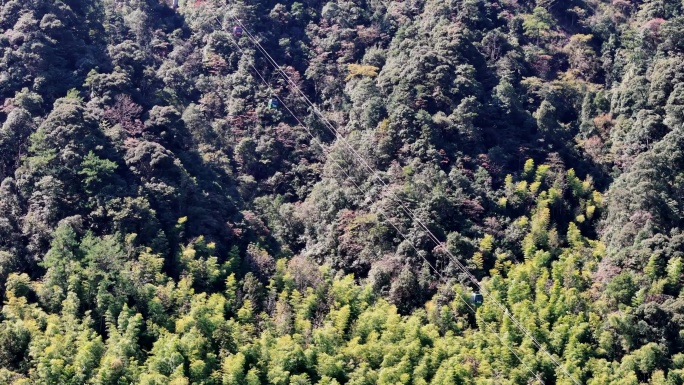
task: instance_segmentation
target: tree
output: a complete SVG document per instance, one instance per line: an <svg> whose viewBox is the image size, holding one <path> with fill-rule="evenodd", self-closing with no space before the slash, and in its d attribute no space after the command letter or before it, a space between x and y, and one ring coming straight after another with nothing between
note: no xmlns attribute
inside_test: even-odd
<svg viewBox="0 0 684 385"><path fill-rule="evenodd" d="M684 83L680 83L675 85L673 90L669 97L665 106L665 116L664 123L671 129L683 129L682 125L684 124Z"/></svg>
<svg viewBox="0 0 684 385"><path fill-rule="evenodd" d="M12 174L19 164L22 156L26 154L28 145L28 137L36 128L28 111L22 108L14 108L8 115L0 131L0 180Z"/></svg>
<svg viewBox="0 0 684 385"><path fill-rule="evenodd" d="M112 124L118 124L125 131L127 135L132 137L139 136L143 131L143 125L140 119L141 114L143 110L142 107L133 102L130 96L120 94L115 97L115 101L113 105L105 109L103 116Z"/></svg>
<svg viewBox="0 0 684 385"><path fill-rule="evenodd" d="M118 167L116 163L109 160L100 158L90 151L84 158L81 164L81 171L78 173L84 177L83 181L85 189L89 194L93 194L96 188L101 187L104 182L110 179Z"/></svg>
<svg viewBox="0 0 684 385"><path fill-rule="evenodd" d="M534 7L533 13L524 17L523 26L526 36L536 40L537 45L540 40L548 36L551 30L551 26L555 24L553 17L547 10L541 7Z"/></svg>
<svg viewBox="0 0 684 385"><path fill-rule="evenodd" d="M598 58L594 50L590 44L593 37L592 35L576 34L571 37L569 42L564 48L569 56L568 60L574 75L586 80L591 80L596 76L599 69L599 65Z"/></svg>
<svg viewBox="0 0 684 385"><path fill-rule="evenodd" d="M556 116L556 108L548 100L544 100L540 105L534 115L537 120L537 123L540 133L546 137L552 138L559 134L561 129Z"/></svg>
<svg viewBox="0 0 684 385"><path fill-rule="evenodd" d="M628 271L613 278L606 288L606 295L615 301L619 304L630 304L632 298L636 292L635 284L631 274Z"/></svg>
<svg viewBox="0 0 684 385"><path fill-rule="evenodd" d="M418 287L415 274L412 272L409 266L405 265L402 269L397 278L393 282L389 292L389 300L403 312L408 313L413 307L417 300L420 300L416 295Z"/></svg>

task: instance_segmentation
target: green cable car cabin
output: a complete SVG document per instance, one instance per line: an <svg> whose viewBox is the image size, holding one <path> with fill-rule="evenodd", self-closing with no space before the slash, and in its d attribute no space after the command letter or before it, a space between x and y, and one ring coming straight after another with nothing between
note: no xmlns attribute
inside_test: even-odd
<svg viewBox="0 0 684 385"><path fill-rule="evenodd" d="M483 297L481 293L472 293L471 296L471 303L477 306L479 306L483 304Z"/></svg>

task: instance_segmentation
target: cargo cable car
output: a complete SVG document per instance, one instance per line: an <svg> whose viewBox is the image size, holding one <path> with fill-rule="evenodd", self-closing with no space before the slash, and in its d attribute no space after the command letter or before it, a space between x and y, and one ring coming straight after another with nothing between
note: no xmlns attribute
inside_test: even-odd
<svg viewBox="0 0 684 385"><path fill-rule="evenodd" d="M477 292L471 294L471 303L475 305L476 306L481 306L483 303L483 296L481 293Z"/></svg>

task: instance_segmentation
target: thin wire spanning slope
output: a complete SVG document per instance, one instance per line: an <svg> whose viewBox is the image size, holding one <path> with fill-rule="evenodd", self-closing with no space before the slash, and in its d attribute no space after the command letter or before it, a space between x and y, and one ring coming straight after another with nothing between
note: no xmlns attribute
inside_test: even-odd
<svg viewBox="0 0 684 385"><path fill-rule="evenodd" d="M459 261L421 220L399 199L393 195L392 200L400 205L398 206L416 223L417 223L435 244L437 248L441 249L448 255L450 259L458 268L485 297L489 298L490 302L500 309L505 316L528 338L533 342L535 346L547 356L562 373L577 385L581 384L534 336L531 332L520 323L505 306L494 297L487 289L483 287L464 265ZM378 180L385 188L389 187L379 174L351 145L339 132L311 101L281 68L278 64L268 52L256 39L250 31L245 27L243 23L234 16L230 16L236 24L241 27L248 38L268 60L269 62L312 109L316 116L318 116L332 134L345 145L362 166L372 174L374 180Z"/></svg>
<svg viewBox="0 0 684 385"><path fill-rule="evenodd" d="M503 304L496 299L487 289L483 287L464 265L458 260L434 234L401 200L395 196L391 197L411 219L421 227L435 244L437 248L442 249L456 265L463 274L477 287L480 292L499 308L506 317L538 347L554 364L559 369L571 380L576 384L580 385L580 382L572 376L569 372L532 334L529 330L522 325ZM236 24L241 26L249 39L260 51L263 55L267 57L272 66L281 74L292 88L298 92L335 137L343 143L362 165L365 168L372 174L374 180L378 180L385 188L389 187L374 168L364 159L338 131L311 101L280 67L272 57L241 22L236 18L231 16Z"/></svg>
<svg viewBox="0 0 684 385"><path fill-rule="evenodd" d="M320 147L327 158L331 159L330 152L322 142L314 135L312 130L300 120L284 101L272 88L261 72L251 63L248 63L254 72L255 72L262 82L299 125L305 129L312 140ZM413 249L423 260L442 280L446 280L439 270L423 256L415 246L399 228L396 224L391 221L390 217L382 207L377 207L378 213L385 218L385 221L391 225L403 239L407 241ZM543 384L543 380L538 373L535 373L531 367L526 363L522 359L518 354L490 325L483 321L482 323L489 332L493 334L498 338L502 345L506 347L527 370L531 375ZM363 189L339 163L335 161L333 163L347 178L357 189L363 193L368 193L368 191ZM469 309L476 314L476 309L465 299L461 296L457 296L465 305ZM242 54L245 53L238 43L232 40L233 43Z"/></svg>

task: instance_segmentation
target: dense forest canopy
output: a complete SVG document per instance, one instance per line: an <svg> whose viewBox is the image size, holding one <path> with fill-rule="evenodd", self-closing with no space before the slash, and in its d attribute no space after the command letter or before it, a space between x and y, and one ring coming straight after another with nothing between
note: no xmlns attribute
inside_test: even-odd
<svg viewBox="0 0 684 385"><path fill-rule="evenodd" d="M680 0L262 0L0 0L0 384L293 384L447 384L684 385L684 5Z"/></svg>

